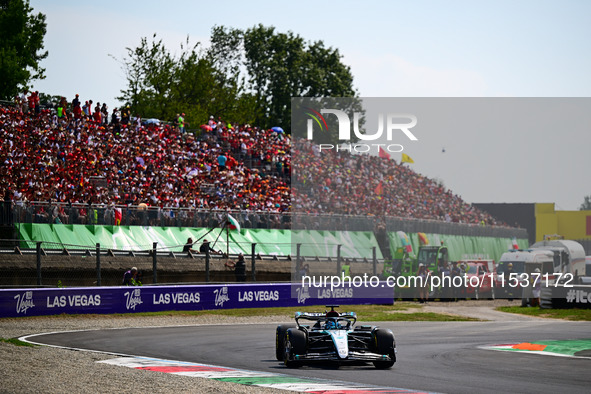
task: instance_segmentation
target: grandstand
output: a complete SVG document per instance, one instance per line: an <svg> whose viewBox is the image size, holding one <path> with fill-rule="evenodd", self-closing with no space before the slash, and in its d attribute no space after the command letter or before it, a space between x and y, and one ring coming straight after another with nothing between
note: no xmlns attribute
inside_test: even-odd
<svg viewBox="0 0 591 394"><path fill-rule="evenodd" d="M0 238L21 241L4 243L8 248L35 249L37 242L44 242L43 250L52 248L62 254L116 257L129 253L150 259L153 241L159 240L158 253L174 259L188 255L178 252L189 235L224 226L230 213L237 219L244 231L233 242L244 246L228 252L248 254L258 242L256 256L295 256L290 231L303 231L304 241L325 238L336 244L320 246L309 253L335 263L337 244L344 245L342 257L375 262L390 258L396 240L387 233L402 230L410 233L423 232L462 237L495 237L502 240L501 250L509 237L528 238L524 230L507 227L488 214L468 204L438 183L394 161L366 155L334 154L319 155L307 141L297 141L280 131L211 118L201 129L185 133L173 124L123 117L114 109L110 123L107 116L73 115L70 104L62 100L62 111L46 108L36 112L17 105L0 105L0 191L4 197L0 221L5 231ZM135 226L164 230L151 232L140 241ZM100 247L94 250L99 234L107 234ZM114 243L116 238L127 240L124 249ZM266 233L265 239L256 239L257 231ZM227 249L231 241L221 239ZM278 233L285 245L280 248ZM355 245L346 244L356 238Z"/></svg>
<svg viewBox="0 0 591 394"><path fill-rule="evenodd" d="M115 223L117 209L130 206L143 207L146 211L142 217L126 218L129 224L153 226L164 210L171 223L188 211L239 210L249 212L281 213L291 211L309 214L366 215L432 220L493 226L500 225L492 216L468 204L443 186L403 165L373 156L328 153L321 155L303 140L293 152L291 136L272 130L264 130L254 126L210 119L199 135L181 133L177 126L161 123L144 124L115 118L109 123L92 117L68 116L67 110L61 118L53 110L23 112L19 107L0 106L0 159L3 165L0 175L0 192L16 206L34 205L41 208L19 220L70 224ZM291 179L292 154L297 156L299 166L293 174L300 185L305 181L313 187L292 196ZM88 213L94 207L107 207L108 217L93 217Z"/></svg>

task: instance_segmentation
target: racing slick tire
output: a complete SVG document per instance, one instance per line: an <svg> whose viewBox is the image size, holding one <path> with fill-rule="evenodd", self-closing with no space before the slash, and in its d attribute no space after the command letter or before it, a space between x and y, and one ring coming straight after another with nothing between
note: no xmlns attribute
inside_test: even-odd
<svg viewBox="0 0 591 394"><path fill-rule="evenodd" d="M376 329L374 332L374 344L376 353L389 356L392 359L388 361L372 361L376 369L388 369L392 367L396 361L395 346L395 339L393 333L388 329Z"/></svg>
<svg viewBox="0 0 591 394"><path fill-rule="evenodd" d="M294 324L285 324L281 325L278 325L276 329L276 359L279 361L283 361L284 359L285 350L284 341L287 329L291 328L295 328L297 326Z"/></svg>
<svg viewBox="0 0 591 394"><path fill-rule="evenodd" d="M294 359L296 355L302 355L306 353L307 344L306 333L296 328L289 328L286 332L284 342L284 364L289 368L297 368L301 366L301 362Z"/></svg>

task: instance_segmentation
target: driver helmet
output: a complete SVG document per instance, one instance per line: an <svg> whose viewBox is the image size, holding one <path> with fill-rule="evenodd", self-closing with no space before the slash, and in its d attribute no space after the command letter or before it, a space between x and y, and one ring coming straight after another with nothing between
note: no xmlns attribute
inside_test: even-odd
<svg viewBox="0 0 591 394"><path fill-rule="evenodd" d="M331 319L332 320L327 320L325 324L325 329L336 329L337 327L337 325L335 321Z"/></svg>
<svg viewBox="0 0 591 394"><path fill-rule="evenodd" d="M325 329L338 329L339 325L336 320L340 315L339 312L338 312L333 309L332 310L326 313L326 317L328 318L325 324Z"/></svg>

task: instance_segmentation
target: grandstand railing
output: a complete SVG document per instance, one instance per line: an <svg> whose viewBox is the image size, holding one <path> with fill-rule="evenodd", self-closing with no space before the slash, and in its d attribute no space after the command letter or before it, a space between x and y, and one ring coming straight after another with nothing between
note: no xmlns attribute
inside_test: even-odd
<svg viewBox="0 0 591 394"><path fill-rule="evenodd" d="M200 227L211 228L223 225L227 219L227 214L231 214L240 224L242 228L255 229L307 229L311 230L388 232L401 231L412 233L419 232L448 235L527 238L527 230L520 228L474 224L446 222L434 220L394 217L388 216L380 217L356 215L312 214L288 212L255 211L237 210L210 210L199 208L169 207L148 206L144 204L136 205L120 205L41 202L8 202L4 201L0 213L0 225L16 225L24 223L42 223L96 225L147 226L170 227ZM115 214L116 209L120 211L120 216Z"/></svg>

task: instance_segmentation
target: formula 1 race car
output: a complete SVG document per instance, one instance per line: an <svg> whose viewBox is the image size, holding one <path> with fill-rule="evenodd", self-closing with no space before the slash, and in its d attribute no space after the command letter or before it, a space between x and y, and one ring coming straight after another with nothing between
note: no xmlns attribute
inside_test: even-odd
<svg viewBox="0 0 591 394"><path fill-rule="evenodd" d="M295 317L296 324L289 324L279 325L276 330L276 358L290 368L300 367L303 363L316 362L356 363L363 362L372 362L376 368L381 369L391 368L396 360L396 347L394 335L391 330L370 326L363 326L353 327L358 319L354 312L339 313L333 309L339 306L333 305L328 305L331 311L323 313L316 313L296 312ZM302 325L299 320L313 321L313 325Z"/></svg>

